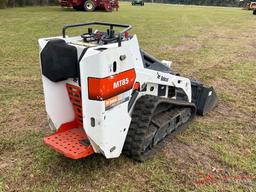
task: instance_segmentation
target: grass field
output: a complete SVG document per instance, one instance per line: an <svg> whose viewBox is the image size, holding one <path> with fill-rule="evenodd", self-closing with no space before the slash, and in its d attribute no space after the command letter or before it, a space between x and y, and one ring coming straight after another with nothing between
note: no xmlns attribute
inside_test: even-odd
<svg viewBox="0 0 256 192"><path fill-rule="evenodd" d="M0 10L0 164L0 191L153 191L256 191L256 60L256 18L251 12L233 8L200 7L192 6L153 5L147 4L143 7L122 3L119 11L110 13L100 12L87 13L61 9L60 7L35 7ZM209 85L214 85L220 99L218 107L206 117L198 117L183 134L174 139L167 142L165 146L153 159L143 163L137 163L123 156L117 159L107 160L99 155L94 155L88 158L76 161L70 160L52 151L41 142L44 135L50 134L47 124L42 89L38 57L38 49L37 38L60 35L62 26L68 24L92 21L96 20L132 24L134 28L132 32L137 34L142 48L161 59L172 60L174 69L184 75L198 79Z"/></svg>

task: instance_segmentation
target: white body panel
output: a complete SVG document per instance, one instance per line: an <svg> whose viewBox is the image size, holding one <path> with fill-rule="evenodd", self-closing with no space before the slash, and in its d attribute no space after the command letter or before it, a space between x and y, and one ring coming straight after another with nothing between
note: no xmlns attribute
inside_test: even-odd
<svg viewBox="0 0 256 192"><path fill-rule="evenodd" d="M105 101L96 101L88 99L88 81L87 83L88 77L93 77L102 78L114 75L128 70L133 68L137 58L133 56L133 50L138 50L137 38L135 36L132 40L124 42L121 47L118 47L117 44L114 44L106 50L102 51L97 51L88 49L86 53L80 63L81 82L83 103L83 113L84 114L83 119L85 124L84 128L93 145L95 151L104 153L104 155L108 158L118 157L121 153L122 149L130 123L131 119L128 112L128 101L125 102L109 110L105 111ZM95 127L91 127L91 118L95 118L96 123ZM113 62L117 62L117 68L116 72L113 72ZM121 94L130 97L132 90L131 90ZM119 60L120 55L126 55L126 59L123 61Z"/></svg>
<svg viewBox="0 0 256 192"><path fill-rule="evenodd" d="M43 85L44 89L44 93L46 109L48 115L56 128L58 128L63 124L67 122L73 121L75 117L74 114L73 108L67 93L66 84L69 81L63 81L56 83L53 82L48 79L44 76L42 74Z"/></svg>
<svg viewBox="0 0 256 192"><path fill-rule="evenodd" d="M147 69L143 69L141 70L137 70L137 77L136 81L140 82L142 85L143 83L150 84L155 84L155 86L159 85L164 85L171 86L183 89L186 94L188 98L188 101L191 102L191 83L189 79L183 77L170 74L156 71ZM155 87L153 91L150 91L150 89L143 93L144 95L146 94L153 95L157 95L157 87ZM161 80L161 79L163 77L168 80L165 81ZM160 77L160 78L157 77L161 76Z"/></svg>

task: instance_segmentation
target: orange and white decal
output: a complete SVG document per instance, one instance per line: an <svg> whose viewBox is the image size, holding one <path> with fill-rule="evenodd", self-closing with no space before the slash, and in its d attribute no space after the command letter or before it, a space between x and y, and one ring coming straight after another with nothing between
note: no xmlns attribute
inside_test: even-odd
<svg viewBox="0 0 256 192"><path fill-rule="evenodd" d="M106 100L105 101L105 107L108 107L112 105L117 102L118 102L118 96L115 96Z"/></svg>
<svg viewBox="0 0 256 192"><path fill-rule="evenodd" d="M103 78L99 78L89 77L88 79L89 99L94 100L105 100L118 95L133 88L134 82L135 82L136 74L134 69L132 69L120 73L118 74Z"/></svg>

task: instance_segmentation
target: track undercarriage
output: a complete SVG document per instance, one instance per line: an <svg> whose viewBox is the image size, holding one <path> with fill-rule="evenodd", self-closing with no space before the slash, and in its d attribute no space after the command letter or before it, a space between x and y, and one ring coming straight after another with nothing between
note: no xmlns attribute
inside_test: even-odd
<svg viewBox="0 0 256 192"><path fill-rule="evenodd" d="M170 137L175 135L184 129L189 121L195 116L196 110L195 105L191 103L187 102L170 99L155 97L157 96L142 96L137 102L134 108L132 118L131 124L129 130L124 147L123 152L128 156L138 161L144 161L150 157L155 151L157 145L166 137Z"/></svg>

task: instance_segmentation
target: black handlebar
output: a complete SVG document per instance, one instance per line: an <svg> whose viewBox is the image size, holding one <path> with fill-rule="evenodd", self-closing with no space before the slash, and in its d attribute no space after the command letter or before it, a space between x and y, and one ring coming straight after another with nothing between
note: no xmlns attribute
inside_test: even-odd
<svg viewBox="0 0 256 192"><path fill-rule="evenodd" d="M66 31L68 28L72 28L84 26L96 25L109 26L111 30L112 29L115 27L124 28L125 28L125 29L121 31L118 35L118 45L121 46L122 35L124 35L124 33L129 31L132 27L131 25L121 24L117 24L102 22L87 22L89 23L84 23L68 25L65 25L62 30L63 38L66 38Z"/></svg>

